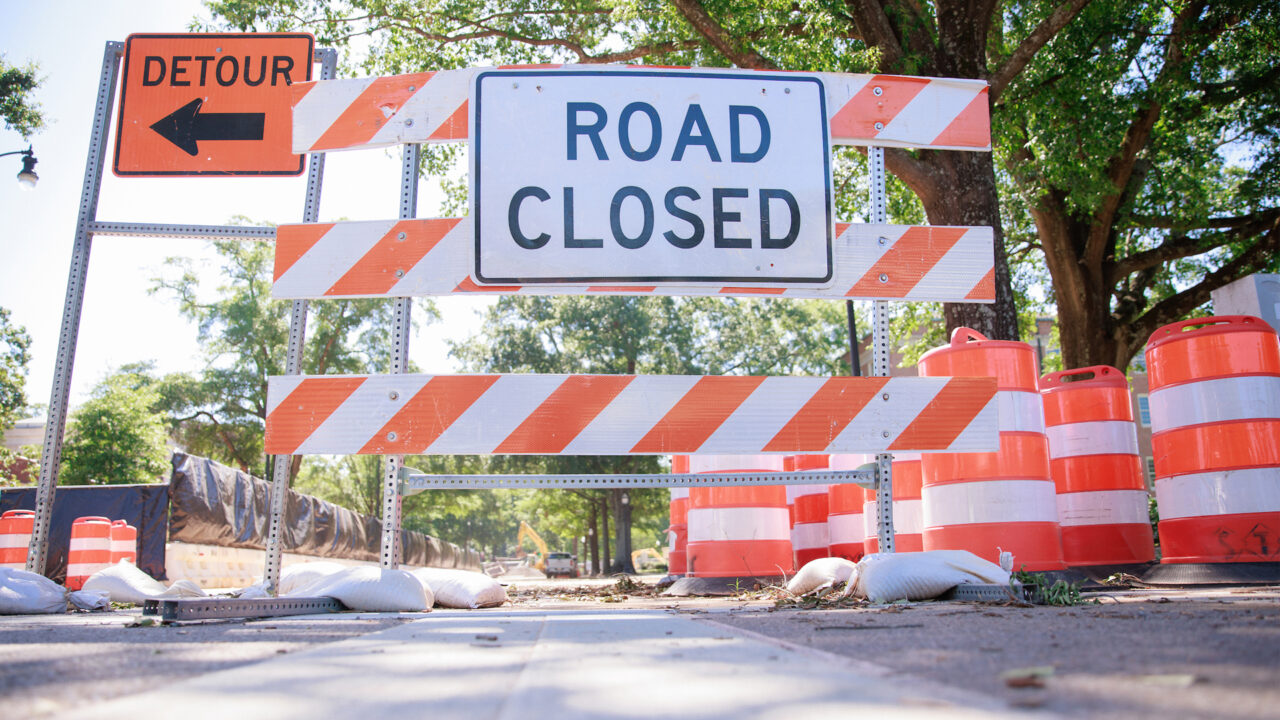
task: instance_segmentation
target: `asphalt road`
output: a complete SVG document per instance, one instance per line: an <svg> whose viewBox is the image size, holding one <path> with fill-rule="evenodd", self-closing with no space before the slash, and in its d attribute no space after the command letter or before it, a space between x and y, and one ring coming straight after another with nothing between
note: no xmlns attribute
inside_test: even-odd
<svg viewBox="0 0 1280 720"><path fill-rule="evenodd" d="M1149 590L1094 596L1098 603L1071 607L1016 607L944 602L901 605L803 608L781 607L766 593L727 598L670 598L655 594L647 577L636 585L605 581L520 581L511 590L512 602L501 611L660 610L693 618L731 632L820 656L852 658L892 680L946 686L996 699L1009 709L1052 715L1102 717L1226 718L1280 718L1280 587L1157 592ZM245 621L215 621L151 627L132 626L141 613L135 611L0 618L0 701L5 717L41 717L253 663L431 618L431 614L342 614ZM1001 674L1021 670L1023 678L1007 681Z"/></svg>

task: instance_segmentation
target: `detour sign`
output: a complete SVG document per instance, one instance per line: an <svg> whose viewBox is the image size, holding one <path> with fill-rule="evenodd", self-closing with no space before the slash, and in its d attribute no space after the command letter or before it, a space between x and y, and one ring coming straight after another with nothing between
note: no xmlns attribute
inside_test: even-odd
<svg viewBox="0 0 1280 720"><path fill-rule="evenodd" d="M228 175L298 175L303 171L304 157L290 152L291 114L289 84L310 80L315 38L307 34L137 34L128 37L124 59L124 72L113 170L119 176Z"/></svg>

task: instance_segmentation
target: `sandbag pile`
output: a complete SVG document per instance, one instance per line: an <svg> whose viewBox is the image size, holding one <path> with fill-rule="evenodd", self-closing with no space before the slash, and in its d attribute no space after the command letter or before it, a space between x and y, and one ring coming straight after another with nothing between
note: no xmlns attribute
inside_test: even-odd
<svg viewBox="0 0 1280 720"><path fill-rule="evenodd" d="M107 608L109 601L104 593L83 590L71 591L39 574L11 568L0 568L0 615L18 615L59 613L67 611L69 603L73 608L85 610L97 610Z"/></svg>

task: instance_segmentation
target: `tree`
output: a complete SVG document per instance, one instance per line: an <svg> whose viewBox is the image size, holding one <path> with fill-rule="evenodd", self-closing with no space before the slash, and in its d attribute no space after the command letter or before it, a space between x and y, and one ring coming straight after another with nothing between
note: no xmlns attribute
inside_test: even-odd
<svg viewBox="0 0 1280 720"><path fill-rule="evenodd" d="M107 377L95 387L89 399L72 413L63 453L63 468L59 476L62 485L151 483L159 481L168 471L169 453L163 415L154 409L161 402L151 379L130 368Z"/></svg>
<svg viewBox="0 0 1280 720"><path fill-rule="evenodd" d="M258 30L311 29L323 44L346 47L354 37L372 41L360 67L366 72L387 73L452 68L483 58L487 62L547 62L680 64L714 66L730 64L747 69L869 72L984 79L990 82L989 102L994 103L1051 39L1070 23L1090 0L1034 1L1003 6L994 0L939 0L935 2L810 0L799 3L729 0L647 0L495 3L479 0L445 8L374 0L213 0L210 10L233 28ZM945 311L948 329L967 324L994 338L1017 339L1017 319L1004 246L994 165L989 153L886 150L886 165L920 197L932 224L992 226L995 230L995 305L947 304Z"/></svg>
<svg viewBox="0 0 1280 720"><path fill-rule="evenodd" d="M31 339L25 328L12 322L10 309L0 307L0 434L11 427L28 406L25 391L25 386L30 358L30 350Z"/></svg>
<svg viewBox="0 0 1280 720"><path fill-rule="evenodd" d="M211 295L202 282L207 272L187 259L171 258L165 263L177 273L157 279L151 291L173 294L183 315L196 322L207 365L199 376L180 374L167 377L159 390L172 419L175 435L189 450L232 464L247 472L259 467L269 479L271 470L263 452L267 377L284 374L289 330L290 303L271 299L273 248L269 244L223 241L213 243L222 263L217 273L220 283ZM311 304L301 371L307 374L385 372L390 368L392 305L390 300L330 300ZM420 301L429 318L434 317L434 305ZM297 476L301 464L295 461L290 478Z"/></svg>
<svg viewBox="0 0 1280 720"><path fill-rule="evenodd" d="M0 54L0 116L3 120L6 128L17 132L25 139L44 127L45 119L40 105L34 101L33 94L43 81L37 77L38 68L34 63L21 67L8 64Z"/></svg>
<svg viewBox="0 0 1280 720"><path fill-rule="evenodd" d="M1020 230L1018 253L1029 252L1031 265L1042 261L1051 277L1066 367L1108 364L1125 369L1153 331L1204 306L1212 290L1250 273L1280 269L1280 31L1280 6L1234 1L1163 2L1097 1L1027 68L999 106L1002 160L1019 195L1012 204Z"/></svg>

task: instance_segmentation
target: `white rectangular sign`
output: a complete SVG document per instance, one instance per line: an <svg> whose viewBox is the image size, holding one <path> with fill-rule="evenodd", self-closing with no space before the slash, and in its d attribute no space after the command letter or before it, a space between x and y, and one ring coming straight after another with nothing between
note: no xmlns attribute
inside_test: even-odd
<svg viewBox="0 0 1280 720"><path fill-rule="evenodd" d="M597 283L737 283L824 286L832 282L833 217L827 117L823 84L817 76L719 71L604 68L597 70L499 70L477 73L472 92L471 200L476 253L474 278L482 284Z"/></svg>

